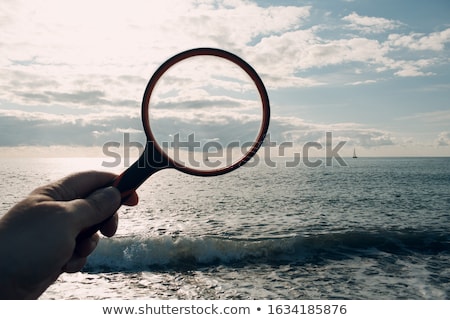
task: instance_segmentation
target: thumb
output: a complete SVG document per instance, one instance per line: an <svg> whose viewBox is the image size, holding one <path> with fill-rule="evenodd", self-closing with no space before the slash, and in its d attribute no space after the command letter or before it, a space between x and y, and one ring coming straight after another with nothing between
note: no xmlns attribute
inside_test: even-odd
<svg viewBox="0 0 450 320"><path fill-rule="evenodd" d="M89 227L100 223L112 216L117 211L121 204L121 196L119 190L114 187L105 187L107 188L98 189L87 197L83 199L71 200L72 208L78 228L78 232Z"/></svg>

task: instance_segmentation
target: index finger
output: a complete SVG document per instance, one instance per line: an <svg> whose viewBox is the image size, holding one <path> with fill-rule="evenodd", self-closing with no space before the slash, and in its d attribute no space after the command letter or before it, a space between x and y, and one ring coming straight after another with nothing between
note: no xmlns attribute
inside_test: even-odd
<svg viewBox="0 0 450 320"><path fill-rule="evenodd" d="M46 196L53 200L60 201L69 201L86 197L97 189L102 188L111 184L113 180L117 175L108 172L92 171L84 171L86 172L81 172L70 175L55 182L41 187L34 190L31 194L38 194Z"/></svg>
<svg viewBox="0 0 450 320"><path fill-rule="evenodd" d="M93 231L96 232L107 219L111 218L120 206L121 204L120 192L115 187L106 187L108 188L103 188L96 191L84 199L80 199L74 200L68 203L69 212L72 212L80 231L91 227L95 227Z"/></svg>

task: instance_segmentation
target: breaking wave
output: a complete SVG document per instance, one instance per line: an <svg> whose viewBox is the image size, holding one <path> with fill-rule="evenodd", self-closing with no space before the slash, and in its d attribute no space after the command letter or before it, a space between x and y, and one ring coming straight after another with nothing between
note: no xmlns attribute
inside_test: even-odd
<svg viewBox="0 0 450 320"><path fill-rule="evenodd" d="M434 254L450 250L450 235L439 231L402 230L394 231L380 230L376 231L353 231L312 235L301 235L279 238L244 239L213 237L202 237L198 238L182 237L175 238L168 236L150 238L136 237L121 237L106 239L102 239L94 254L90 257L84 272L132 272L164 268L169 269L201 268L207 266L223 264L243 265L250 264L275 264L320 263L328 260L347 259L357 256L371 256L375 257L382 252L395 255Z"/></svg>

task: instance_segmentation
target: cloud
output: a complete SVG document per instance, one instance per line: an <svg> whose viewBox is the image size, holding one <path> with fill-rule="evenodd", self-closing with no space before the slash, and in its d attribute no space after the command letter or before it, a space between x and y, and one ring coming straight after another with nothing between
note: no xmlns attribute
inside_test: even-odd
<svg viewBox="0 0 450 320"><path fill-rule="evenodd" d="M0 66L3 75L0 80L0 98L11 103L35 104L70 103L101 105L123 105L130 106L136 102L136 97L140 97L153 70L168 57L184 49L201 46L220 47L241 54L262 38L274 34L281 34L297 28L309 17L311 7L277 6L261 7L250 1L200 1L174 0L155 3L136 1L131 5L119 2L103 1L92 2L83 0L68 4L57 1L37 2L10 1L6 4L8 15L2 20L4 25L2 29Z"/></svg>
<svg viewBox="0 0 450 320"><path fill-rule="evenodd" d="M308 87L325 85L324 78L318 79L313 77L314 73L303 72L313 69L359 63L378 72L394 70L394 75L405 77L434 75L424 69L433 66L437 61L433 59L401 59L388 57L396 48L407 47L414 49L442 49L449 40L450 29L429 34L391 35L386 42L361 36L349 38L345 31L349 27L367 34L391 30L401 26L400 22L382 18L363 16L354 12L341 19L347 24L334 26L333 36L320 37L321 21L311 21L312 6L275 6L263 7L251 1L203 1L173 0L150 4L145 1L135 1L133 5L125 5L121 2L80 0L75 3L67 4L60 1L34 2L11 1L4 5L8 14L3 17L0 66L3 74L0 80L0 99L13 103L70 103L101 105L120 105L131 106L136 104L154 68L171 55L184 49L199 46L212 46L224 48L243 56L256 68L270 89ZM308 28L303 27L307 24L315 24Z"/></svg>
<svg viewBox="0 0 450 320"><path fill-rule="evenodd" d="M430 76L435 74L432 72L426 72L422 70L426 68L430 67L435 64L433 59L421 59L417 60L408 60L410 61L402 60L391 63L391 69L400 69L393 74L402 77L409 77L426 76Z"/></svg>
<svg viewBox="0 0 450 320"><path fill-rule="evenodd" d="M380 66L384 68L390 69L387 65L394 61L386 57L389 51L385 45L377 40L359 37L346 39L324 39L317 36L314 28L303 30L298 30L264 38L252 48L248 48L248 56L254 63L263 78L267 83L268 87L274 89L286 87L308 87L326 85L325 77L319 78L320 70L325 67L339 67L360 64L367 68ZM338 69L334 69L336 75Z"/></svg>
<svg viewBox="0 0 450 320"><path fill-rule="evenodd" d="M0 110L0 126L4 129L4 133L0 138L0 146L28 145L35 146L65 145L74 146L100 146L109 141L122 142L125 134L129 134L132 141L145 142L145 136L138 116L130 116L126 114L99 114L94 112L81 115L75 115L53 114L41 112L28 112L16 110ZM215 121L211 121L211 115L202 108L195 113L182 114L178 113L169 113L152 123L152 130L159 142L171 142L174 134L181 133L181 141L186 141L188 134L195 132L195 138L202 142L213 141L218 141L226 145L233 141L238 141L242 143L253 141L259 128L260 117L253 114L223 110L219 112L214 112ZM353 123L315 124L293 116L289 117L274 115L271 120L270 128L271 140L280 143L287 141L299 145L309 142L323 142L325 132L332 132L335 140L347 141L351 144L368 148L393 145L395 140L389 132L365 127L359 124Z"/></svg>
<svg viewBox="0 0 450 320"><path fill-rule="evenodd" d="M437 146L442 147L446 147L450 146L450 132L446 131L440 133L436 142Z"/></svg>
<svg viewBox="0 0 450 320"><path fill-rule="evenodd" d="M21 66L16 68L12 67L1 70L4 77L0 77L0 101L24 105L64 105L68 104L75 105L81 108L90 108L94 106L139 106L140 102L135 98L142 95L147 79L126 74L115 77L105 75L101 73L94 75L89 74L83 75L74 75L66 72L66 67L53 67L51 68L36 66L25 67ZM136 85L137 82L140 86Z"/></svg>
<svg viewBox="0 0 450 320"><path fill-rule="evenodd" d="M360 70L364 67L364 72L358 72L361 77L370 73L385 73L391 71L394 76L402 77L433 76L434 72L427 70L442 63L442 58L432 56L428 57L410 55L406 55L398 51L398 47L390 38L385 41L359 36L333 39L319 37L317 33L318 28L314 28L292 31L265 37L253 47L247 49L248 55L254 61L270 88L275 89L285 87L309 87L330 84L325 81L326 77L319 78L317 74L321 74L321 69L328 67L335 67L332 71L334 76L338 74L348 74L348 67ZM359 84L373 83L364 79L351 82ZM431 38L438 38L444 41L446 32L442 32L440 37L429 36Z"/></svg>
<svg viewBox="0 0 450 320"><path fill-rule="evenodd" d="M440 124L446 124L450 123L450 110L436 110L438 111L423 112L417 113L407 116L400 118L403 120L419 120L422 122L430 123L435 125Z"/></svg>
<svg viewBox="0 0 450 320"><path fill-rule="evenodd" d="M358 130L352 132L355 140L354 144L369 148L373 147L390 146L395 144L394 139L390 133L379 130L371 129L366 130Z"/></svg>
<svg viewBox="0 0 450 320"><path fill-rule="evenodd" d="M257 38L275 33L282 33L299 27L305 19L309 17L311 7L307 6L272 6L264 8L259 6L255 3L247 1L216 1L217 7L192 7L196 11L191 10L192 14L183 15L178 22L182 24L185 32L189 36L205 38L215 43L219 43L223 46L240 50L245 45Z"/></svg>
<svg viewBox="0 0 450 320"><path fill-rule="evenodd" d="M134 100L122 100L114 101L105 99L105 93L101 91L95 90L68 92L51 91L33 92L15 90L10 91L13 93L23 101L30 104L60 104L65 105L70 104L74 104L82 106L84 105L90 107L99 105L112 106L116 105L119 106L134 106L138 105L138 102Z"/></svg>
<svg viewBox="0 0 450 320"><path fill-rule="evenodd" d="M299 118L283 116L285 103L293 91L311 87L337 87L350 84L359 85L358 89L380 80L409 77L424 77L442 73L437 67L448 65L447 48L450 38L450 28L439 31L417 33L399 21L369 16L354 12L342 17L332 6L326 13L318 6L283 6L274 1L272 6L262 6L258 1L235 0L174 0L155 2L136 0L132 4L116 1L94 1L82 0L68 3L56 0L16 1L3 1L0 19L2 34L0 41L0 124L5 133L0 138L0 145L29 144L75 144L84 145L101 144L105 139L120 140L124 133L143 136L140 121L140 101L148 80L156 68L169 57L185 49L203 46L219 47L234 52L250 63L261 76L275 102L271 128L273 136L301 141L305 139L320 139L325 131L332 130L340 137L356 144L371 147L396 144L396 140L392 133L380 129L346 123L315 124ZM218 93L214 124L235 123L232 133L243 124L255 122L255 114L247 111L235 114L230 113L230 106L241 108L243 99L227 98L228 94ZM183 100L191 103L188 107L205 106L187 117L172 113L160 114L165 120L197 120L198 127L211 123L211 114L205 113L210 105L196 95L201 89L196 87L190 94L182 93ZM213 84L223 88L224 79L216 78ZM435 114L435 119L445 118L447 114ZM433 119L433 114L425 114L424 119ZM189 83L190 77L184 77L185 83ZM174 98L165 102L179 102ZM243 88L235 87L236 92Z"/></svg>
<svg viewBox="0 0 450 320"><path fill-rule="evenodd" d="M388 42L391 47L400 47L407 48L411 50L420 51L428 50L435 51L442 51L445 47L446 44L450 42L450 28L449 28L442 31L430 33L431 34L416 33L412 33L407 35L395 34L390 34L388 38Z"/></svg>
<svg viewBox="0 0 450 320"><path fill-rule="evenodd" d="M324 143L325 132L332 132L334 141L345 141L351 145L369 148L388 146L396 144L393 134L387 131L371 128L355 123L341 123L319 124L306 121L296 117L278 117L273 117L271 124L272 141L288 141L294 144L302 145L308 142L315 142Z"/></svg>
<svg viewBox="0 0 450 320"><path fill-rule="evenodd" d="M3 130L0 140L0 146L27 145L73 145L86 146L101 145L108 141L122 141L125 133L129 134L139 141L145 141L145 137L141 123L140 115L135 112L110 112L102 113L92 112L80 114L56 114L48 112L30 112L18 110L0 110L0 126ZM239 109L235 113L226 108L211 109L201 108L193 110L181 110L175 111L171 109L161 110L156 118L151 115L151 129L160 141L170 141L171 137L178 133L182 134L182 139L186 139L187 135L195 132L196 138L202 140L219 139L225 144L232 140L253 141L259 130L261 116Z"/></svg>
<svg viewBox="0 0 450 320"><path fill-rule="evenodd" d="M39 145L43 146L56 145L87 146L100 145L107 141L122 141L122 132L117 128L131 128L138 131L134 131L131 133L140 132L143 137L143 131L140 122L140 116L132 116L130 112L126 113L97 113L95 112L83 114L58 114L46 112L30 112L19 110L0 110L0 125L3 129L0 138L0 146L29 145Z"/></svg>
<svg viewBox="0 0 450 320"><path fill-rule="evenodd" d="M193 43L203 43L203 45L218 45L231 49L240 49L246 44L263 35L284 32L297 27L310 15L310 6L280 6L260 7L255 3L247 1L213 1L175 0L153 3L141 0L133 1L133 5L113 1L101 0L94 2L81 0L76 3L62 3L58 1L36 1L30 3L21 3L20 8L13 12L14 22L7 26L8 36L1 39L7 46L7 53L13 52L14 60L31 60L48 65L55 64L85 66L94 65L113 66L118 64L125 65L144 65L157 62L172 52L191 47ZM25 45L31 50L20 54L20 49ZM26 39L28 43L20 43L13 39Z"/></svg>
<svg viewBox="0 0 450 320"><path fill-rule="evenodd" d="M350 39L343 39L328 41L312 46L308 52L304 64L310 66L319 67L329 65L334 65L352 62L383 63L384 59L384 56L387 51L377 40L362 38L352 38Z"/></svg>
<svg viewBox="0 0 450 320"><path fill-rule="evenodd" d="M377 82L377 80L369 79L367 80L359 81L351 82L353 83L348 83L348 85L352 85L356 86L357 85L361 85L372 84Z"/></svg>
<svg viewBox="0 0 450 320"><path fill-rule="evenodd" d="M402 23L398 21L377 17L362 16L354 12L341 19L344 21L349 23L347 27L354 30L360 31L364 33L382 33L391 30L395 29L402 25Z"/></svg>

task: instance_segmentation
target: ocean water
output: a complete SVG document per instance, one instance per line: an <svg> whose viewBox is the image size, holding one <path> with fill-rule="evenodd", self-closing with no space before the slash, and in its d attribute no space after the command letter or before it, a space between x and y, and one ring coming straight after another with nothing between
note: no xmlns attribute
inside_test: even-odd
<svg viewBox="0 0 450 320"><path fill-rule="evenodd" d="M120 224L116 237L104 238L82 272L64 275L43 294L42 299L450 299L450 158L346 158L347 166L309 168L302 166L287 169L281 161L275 169L262 164L254 167L244 167L223 176L203 178L190 176L173 170L164 170L154 175L139 189L140 203L135 207L121 207ZM102 160L94 158L64 159L0 159L2 199L0 203L0 215L37 186L75 171L93 169L112 170L101 166Z"/></svg>

